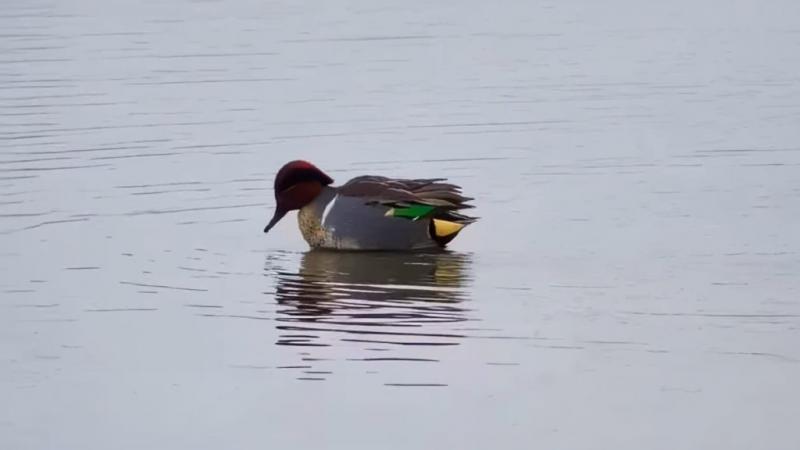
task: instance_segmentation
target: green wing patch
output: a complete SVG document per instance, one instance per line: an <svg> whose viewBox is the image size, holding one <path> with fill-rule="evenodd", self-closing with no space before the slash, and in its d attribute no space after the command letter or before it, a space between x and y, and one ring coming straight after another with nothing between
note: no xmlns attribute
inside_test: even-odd
<svg viewBox="0 0 800 450"><path fill-rule="evenodd" d="M400 217L415 220L425 217L432 213L437 208L433 206L418 204L413 204L403 207L395 207L388 210L385 216L396 217Z"/></svg>

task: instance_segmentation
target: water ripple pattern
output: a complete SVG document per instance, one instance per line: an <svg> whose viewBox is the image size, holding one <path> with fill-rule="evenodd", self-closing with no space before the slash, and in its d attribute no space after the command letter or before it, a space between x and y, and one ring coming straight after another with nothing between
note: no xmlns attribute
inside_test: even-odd
<svg viewBox="0 0 800 450"><path fill-rule="evenodd" d="M507 449L796 449L800 361L800 1L636 1L343 1L329 2L178 0L4 0L0 20L0 449L286 448L406 449L410 448ZM282 163L299 158L311 160L341 184L358 175L447 178L464 187L481 219L458 236L447 253L411 254L309 252L290 216L266 236L261 231L274 210L272 179Z"/></svg>

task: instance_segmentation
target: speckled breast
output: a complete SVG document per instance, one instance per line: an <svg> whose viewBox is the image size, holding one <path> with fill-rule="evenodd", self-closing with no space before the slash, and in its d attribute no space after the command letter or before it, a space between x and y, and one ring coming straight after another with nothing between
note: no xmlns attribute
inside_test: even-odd
<svg viewBox="0 0 800 450"><path fill-rule="evenodd" d="M305 241L313 248L335 248L333 236L321 226L321 217L312 204L300 209L298 213L298 226Z"/></svg>

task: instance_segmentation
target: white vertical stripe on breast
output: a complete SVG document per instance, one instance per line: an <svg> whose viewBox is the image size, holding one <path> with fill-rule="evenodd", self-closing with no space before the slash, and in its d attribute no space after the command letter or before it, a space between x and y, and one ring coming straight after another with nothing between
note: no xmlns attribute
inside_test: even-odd
<svg viewBox="0 0 800 450"><path fill-rule="evenodd" d="M328 216L330 211L337 200L338 198L338 194L334 196L334 197L326 206L323 211L323 213L321 219L321 224L324 228L326 225L326 220Z"/></svg>

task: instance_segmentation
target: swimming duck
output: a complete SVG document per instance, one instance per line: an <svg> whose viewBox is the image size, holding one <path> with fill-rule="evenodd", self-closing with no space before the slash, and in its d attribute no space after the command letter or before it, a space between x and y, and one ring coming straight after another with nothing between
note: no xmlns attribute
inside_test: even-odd
<svg viewBox="0 0 800 450"><path fill-rule="evenodd" d="M312 248L347 250L417 250L443 248L465 227L477 220L458 211L473 207L465 202L473 199L462 196L460 186L444 182L444 178L426 179L396 179L378 176L359 176L338 187L332 186L334 180L308 161L296 160L285 164L277 173L274 183L276 207L273 217L264 229L265 234L290 211L298 210L298 224L303 237Z"/></svg>

